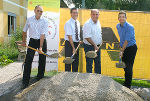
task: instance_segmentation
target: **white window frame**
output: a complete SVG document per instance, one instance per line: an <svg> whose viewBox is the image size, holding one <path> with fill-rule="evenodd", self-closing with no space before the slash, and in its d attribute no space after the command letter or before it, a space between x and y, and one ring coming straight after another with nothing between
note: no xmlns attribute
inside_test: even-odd
<svg viewBox="0 0 150 101"><path fill-rule="evenodd" d="M14 29L13 27L14 33L16 33L16 14L9 12L8 13L8 19L10 15L10 20L9 18L8 22L9 20L8 25L9 23L8 28L9 28L8 32L8 36L11 36L12 32L11 34L11 28L12 30L11 25L12 25L11 21L12 23L11 18L14 17L14 22L13 20L14 25Z"/></svg>

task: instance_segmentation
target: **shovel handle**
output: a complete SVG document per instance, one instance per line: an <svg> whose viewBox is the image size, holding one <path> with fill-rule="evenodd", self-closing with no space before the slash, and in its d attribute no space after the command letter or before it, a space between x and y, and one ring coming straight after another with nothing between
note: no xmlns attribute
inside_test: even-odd
<svg viewBox="0 0 150 101"><path fill-rule="evenodd" d="M28 48L38 52L38 50L32 47L28 46L25 46Z"/></svg>
<svg viewBox="0 0 150 101"><path fill-rule="evenodd" d="M38 50L30 46L26 46L28 45L24 46L25 47L26 47L33 50L38 52ZM43 55L48 56L50 55L47 54L42 52ZM23 45L19 44L17 44L21 46Z"/></svg>
<svg viewBox="0 0 150 101"><path fill-rule="evenodd" d="M122 59L120 57L119 59L119 63L121 63Z"/></svg>
<svg viewBox="0 0 150 101"><path fill-rule="evenodd" d="M79 43L76 49L74 54L72 54L71 58L73 58L73 57L76 53L76 52L78 49L80 45L80 43Z"/></svg>
<svg viewBox="0 0 150 101"><path fill-rule="evenodd" d="M95 52L97 52L103 43L103 42L99 45L98 50L95 50Z"/></svg>
<svg viewBox="0 0 150 101"><path fill-rule="evenodd" d="M119 57L119 63L123 62L122 61L122 57L120 55Z"/></svg>
<svg viewBox="0 0 150 101"><path fill-rule="evenodd" d="M63 50L64 52L65 47L63 47L59 53L60 54Z"/></svg>

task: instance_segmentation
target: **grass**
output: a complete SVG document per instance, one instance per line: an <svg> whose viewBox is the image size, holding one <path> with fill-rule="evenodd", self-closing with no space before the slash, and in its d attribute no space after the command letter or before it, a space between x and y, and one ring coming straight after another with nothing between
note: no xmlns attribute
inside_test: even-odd
<svg viewBox="0 0 150 101"><path fill-rule="evenodd" d="M45 76L50 76L50 77L55 75L59 73L60 72L58 72L55 70L51 71L47 72L47 70L44 75ZM36 76L38 72L38 70L36 69L32 69L31 74L32 76Z"/></svg>
<svg viewBox="0 0 150 101"><path fill-rule="evenodd" d="M131 85L134 86L143 87L150 88L150 82L149 82L145 80L134 80L133 78L132 83ZM123 78L111 78L121 84L123 84L124 80Z"/></svg>

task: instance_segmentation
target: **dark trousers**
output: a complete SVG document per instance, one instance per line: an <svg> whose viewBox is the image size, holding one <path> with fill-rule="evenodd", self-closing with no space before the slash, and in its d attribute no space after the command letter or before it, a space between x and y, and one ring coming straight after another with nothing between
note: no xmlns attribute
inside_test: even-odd
<svg viewBox="0 0 150 101"><path fill-rule="evenodd" d="M133 72L133 68L134 60L136 55L137 49L137 45L136 44L132 46L126 48L123 54L122 61L124 61L126 65L126 68L124 68L125 74L125 79L124 86L128 87L129 89L131 86L131 84Z"/></svg>
<svg viewBox="0 0 150 101"><path fill-rule="evenodd" d="M79 49L75 55L74 55L73 59L75 59L72 64L66 64L65 65L65 71L69 71L70 73L71 69L71 65L72 65L72 72L78 72L79 56ZM65 57L71 57L73 53L72 52L73 50L71 45L69 41L66 40L65 43ZM79 43L80 42L74 42L74 47L77 48L77 47Z"/></svg>
<svg viewBox="0 0 150 101"><path fill-rule="evenodd" d="M28 86L30 77L31 71L31 67L32 63L35 53L35 51L28 48L27 51L25 62L23 76L23 84L27 84ZM42 54L39 54L38 70L37 78L38 80L44 77L45 68L46 60L46 56ZM30 46L36 49L39 49L40 45L40 39L34 39L30 38L30 40L28 46ZM47 50L47 43L45 38L43 45L43 49L42 47L43 52L45 52L46 54Z"/></svg>
<svg viewBox="0 0 150 101"><path fill-rule="evenodd" d="M92 68L93 62L94 60L95 68L95 73L101 74L101 62L100 55L101 53L100 48L97 53L97 57L93 59L94 58L90 58L86 57L86 69L87 73L92 73ZM84 48L85 54L89 51L94 51L94 46L89 45L85 44L84 43Z"/></svg>

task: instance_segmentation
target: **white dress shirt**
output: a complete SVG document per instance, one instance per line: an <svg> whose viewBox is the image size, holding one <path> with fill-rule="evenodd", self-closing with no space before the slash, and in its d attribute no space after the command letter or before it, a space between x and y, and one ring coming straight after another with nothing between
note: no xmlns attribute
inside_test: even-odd
<svg viewBox="0 0 150 101"><path fill-rule="evenodd" d="M102 34L101 25L98 19L97 23L94 23L92 19L89 19L84 25L82 31L83 29L83 41L85 44L92 45L84 38L91 38L92 41L97 45L101 44L102 42Z"/></svg>
<svg viewBox="0 0 150 101"><path fill-rule="evenodd" d="M37 20L35 17L36 16L31 16L33 17L29 17L27 20L23 30L25 32L27 32L28 28L29 30L29 38L38 39L40 39L40 37L43 33L45 36L45 38L48 34L48 21L44 18L41 17L41 18Z"/></svg>
<svg viewBox="0 0 150 101"><path fill-rule="evenodd" d="M71 19L67 21L64 27L65 33L65 40L68 40L69 42L68 35L69 35L73 36L72 37L73 42L79 42L80 40L80 24L78 20L74 20L72 17ZM76 37L75 33L76 35L75 30L75 21L77 21L78 35L79 40L76 40L76 38L75 35Z"/></svg>

